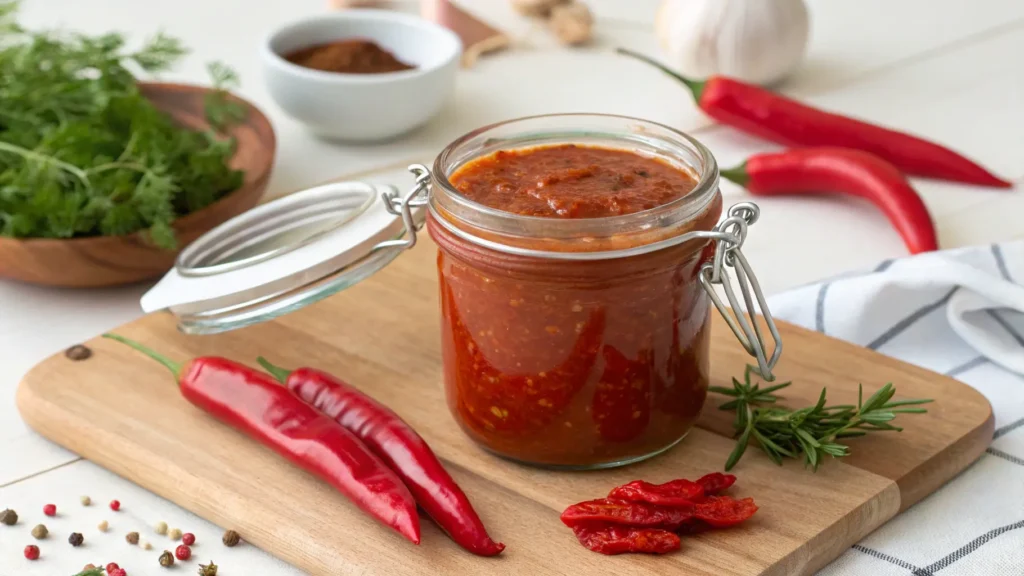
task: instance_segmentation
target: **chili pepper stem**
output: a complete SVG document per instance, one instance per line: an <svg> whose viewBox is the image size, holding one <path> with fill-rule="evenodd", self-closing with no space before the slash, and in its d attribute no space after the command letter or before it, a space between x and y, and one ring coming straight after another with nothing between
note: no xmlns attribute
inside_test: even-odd
<svg viewBox="0 0 1024 576"><path fill-rule="evenodd" d="M750 178L746 167L746 163L732 168L720 170L720 176L740 186L745 188L749 182Z"/></svg>
<svg viewBox="0 0 1024 576"><path fill-rule="evenodd" d="M657 68L683 84L690 90L695 101L699 102L706 85L706 81L701 81L688 78L672 70L663 64L649 57L621 47L616 49L616 52L645 62Z"/></svg>
<svg viewBox="0 0 1024 576"><path fill-rule="evenodd" d="M167 357L144 345L119 335L111 333L106 333L102 336L122 343L146 355L160 363L166 367L177 377L182 370L183 364L172 360Z"/></svg>
<svg viewBox="0 0 1024 576"><path fill-rule="evenodd" d="M263 357L259 356L257 359L258 363L269 373L276 379L282 383L285 383L291 371L287 369L274 365Z"/></svg>

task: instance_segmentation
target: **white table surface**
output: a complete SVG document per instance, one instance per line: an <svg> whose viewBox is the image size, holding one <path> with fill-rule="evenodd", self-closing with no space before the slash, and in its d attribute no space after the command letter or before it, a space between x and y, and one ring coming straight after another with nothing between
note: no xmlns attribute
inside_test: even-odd
<svg viewBox="0 0 1024 576"><path fill-rule="evenodd" d="M393 143L362 147L327 144L308 135L274 106L262 84L256 49L262 38L279 23L327 9L324 0L178 0L171 2L124 0L25 0L22 21L30 27L66 26L95 33L116 29L130 32L135 40L161 29L181 38L194 52L168 79L205 82L204 63L217 58L238 69L243 79L242 93L263 108L278 130L279 152L269 194L278 195L341 175L390 167L384 178L398 177L393 167L412 161L427 161L457 135L485 123L529 114L574 111L617 113L648 118L691 131L711 147L723 166L773 146L713 124L699 112L684 89L656 71L609 53L616 44L656 54L652 25L657 0L589 0L598 17L596 46L572 50L558 48L549 37L512 13L504 0L462 0L462 5L502 26L516 38L517 49L487 57L460 75L456 96L442 114L424 129ZM1024 93L1024 3L1019 0L811 0L812 40L805 66L781 89L824 107L868 118L947 143L1018 183L1017 191L995 191L928 181L915 181L938 225L941 244L948 248L1024 237ZM14 391L21 376L45 356L139 316L138 298L147 286L79 291L48 289L0 281L0 508L15 508L23 518L17 529L0 526L0 576L73 574L88 562L117 561L132 574L161 574L155 557L172 543L148 528L159 519L197 534L196 558L217 560L224 574L297 574L301 572L248 545L226 550L218 541L223 530L37 436L23 424L14 405ZM903 244L884 218L866 203L835 198L760 199L764 217L751 232L747 254L769 293L905 254ZM32 563L21 557L31 526L44 521L54 536L42 542L43 559ZM128 546L122 536L135 529L154 542L152 552ZM87 544L74 549L65 542L70 531L83 532ZM56 519L42 516L42 505L53 502L62 511ZM123 511L113 514L104 504L114 497L124 502ZM727 201L745 196L738 188L723 184ZM78 503L79 494L88 494L97 503L86 509ZM95 526L103 518L111 523L111 532L102 535Z"/></svg>

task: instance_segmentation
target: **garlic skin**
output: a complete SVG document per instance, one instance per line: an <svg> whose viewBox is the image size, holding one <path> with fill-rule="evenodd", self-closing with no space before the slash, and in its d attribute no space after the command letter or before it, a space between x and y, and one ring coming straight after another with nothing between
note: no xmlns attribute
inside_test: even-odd
<svg viewBox="0 0 1024 576"><path fill-rule="evenodd" d="M661 46L667 55L667 63L682 74L699 80L712 75L723 75L757 84L769 85L777 82L793 72L803 59L809 37L809 18L804 0L663 0L656 17L655 32Z"/></svg>

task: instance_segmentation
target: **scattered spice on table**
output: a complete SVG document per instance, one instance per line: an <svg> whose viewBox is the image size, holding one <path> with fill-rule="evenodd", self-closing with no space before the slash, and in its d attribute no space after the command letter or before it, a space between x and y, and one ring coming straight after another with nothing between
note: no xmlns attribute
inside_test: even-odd
<svg viewBox="0 0 1024 576"><path fill-rule="evenodd" d="M612 489L608 497L570 505L561 515L562 522L572 529L579 542L589 550L610 555L629 553L664 554L680 548L680 534L703 528L729 528L750 519L758 510L751 497L740 500L720 494L735 482L735 476L713 473L694 481L679 478L660 485L638 480Z"/></svg>
<svg viewBox="0 0 1024 576"><path fill-rule="evenodd" d="M404 71L416 68L400 60L392 53L371 40L363 39L344 39L333 42L306 47L285 55L286 60L303 67L326 72L353 74L377 74Z"/></svg>
<svg viewBox="0 0 1024 576"><path fill-rule="evenodd" d="M0 523L4 524L8 526L12 526L16 524L18 520L18 515L14 510L10 509L4 509L0 514Z"/></svg>
<svg viewBox="0 0 1024 576"><path fill-rule="evenodd" d="M721 410L733 411L737 414L733 424L737 437L737 442L725 465L727 471L732 469L743 455L749 442L754 441L777 465L782 465L783 458L800 458L815 472L825 456L842 457L850 454L850 447L838 441L843 439L863 436L871 432L903 430L889 423L900 414L922 414L928 411L917 406L933 401L929 399L892 400L897 391L891 382L886 384L867 399L863 400L863 386L859 386L857 405L826 406L826 388L822 389L817 405L797 410L782 408L776 404L780 398L772 393L790 386L791 381L762 388L759 383L752 383L752 375L757 373L757 367L748 365L742 382L733 377L733 388L711 386L709 391L733 397L718 408Z"/></svg>
<svg viewBox="0 0 1024 576"><path fill-rule="evenodd" d="M91 498L88 496L84 495L80 497L80 502L82 506L90 506L92 502L91 503Z"/></svg>
<svg viewBox="0 0 1024 576"><path fill-rule="evenodd" d="M97 527L100 531L105 532L109 529L109 525L108 521L104 520L99 523Z"/></svg>
<svg viewBox="0 0 1024 576"><path fill-rule="evenodd" d="M43 508L43 513L47 516L52 517L56 515L57 510L55 504L46 504Z"/></svg>
<svg viewBox="0 0 1024 576"><path fill-rule="evenodd" d="M879 156L909 174L999 188L1012 188L1012 183L993 174L973 161L950 149L915 136L818 109L758 86L722 76L714 76L702 81L686 78L651 58L620 47L618 52L654 66L683 84L690 90L699 107L714 119L759 137L786 145L806 147L823 146L859 149Z"/></svg>
<svg viewBox="0 0 1024 576"><path fill-rule="evenodd" d="M77 532L72 532L69 536L68 541L72 546L76 547L80 546L84 542L84 538L82 534Z"/></svg>
<svg viewBox="0 0 1024 576"><path fill-rule="evenodd" d="M167 534L169 538L175 541L179 540L182 536L182 531L177 528L171 528Z"/></svg>
<svg viewBox="0 0 1024 576"><path fill-rule="evenodd" d="M46 526L42 524L38 524L32 529L31 533L34 538L39 539L45 539L48 535L48 530Z"/></svg>
<svg viewBox="0 0 1024 576"><path fill-rule="evenodd" d="M232 530L227 530L222 537L222 542L225 546L230 547L235 547L240 541L240 535L236 531Z"/></svg>
<svg viewBox="0 0 1024 576"><path fill-rule="evenodd" d="M895 166L872 154L857 150L841 148L800 148L782 152L758 154L749 158L742 165L721 171L721 176L745 188L755 195L773 196L780 195L822 195L837 193L866 199L880 209L903 239L911 255L939 249L935 226L923 200L907 179Z"/></svg>
<svg viewBox="0 0 1024 576"><path fill-rule="evenodd" d="M107 573L111 573L116 570L119 569L119 565L115 562L111 562L107 564L105 568Z"/></svg>
<svg viewBox="0 0 1024 576"><path fill-rule="evenodd" d="M115 512L120 510L121 506L121 503L117 500L112 500L109 505L110 509Z"/></svg>
<svg viewBox="0 0 1024 576"><path fill-rule="evenodd" d="M174 563L174 558L173 554L169 551L165 550L159 557L159 564L164 567L171 567Z"/></svg>
<svg viewBox="0 0 1024 576"><path fill-rule="evenodd" d="M155 532L160 535L166 535L168 532L168 526L166 522L160 521L154 527Z"/></svg>
<svg viewBox="0 0 1024 576"><path fill-rule="evenodd" d="M185 561L191 558L191 548L188 546L183 544L175 547L175 556L178 560Z"/></svg>
<svg viewBox="0 0 1024 576"><path fill-rule="evenodd" d="M147 540L142 540L140 544L140 545L144 550L148 550L152 549L152 544Z"/></svg>
<svg viewBox="0 0 1024 576"><path fill-rule="evenodd" d="M38 546L34 545L29 545L24 548L23 554L25 558L29 560L37 560L40 556L40 550Z"/></svg>
<svg viewBox="0 0 1024 576"><path fill-rule="evenodd" d="M91 349L81 344L69 347L65 352L65 356L72 361L80 361L85 360L91 357L92 353Z"/></svg>
<svg viewBox="0 0 1024 576"><path fill-rule="evenodd" d="M183 364L175 362L138 343L113 334L104 336L121 342L143 353L164 366L176 376L181 394L186 400L222 422L260 442L297 466L327 482L368 514L417 545L420 540L420 525L415 500L403 482L353 434L297 397L267 374L244 365L219 357L200 357Z"/></svg>
<svg viewBox="0 0 1024 576"><path fill-rule="evenodd" d="M138 545L140 538L139 532L128 532L125 537L127 542L132 545Z"/></svg>
<svg viewBox="0 0 1024 576"><path fill-rule="evenodd" d="M505 544L492 540L470 501L422 437L393 411L347 383L325 372L311 368L302 368L292 371L275 366L260 356L259 363L302 400L326 415L354 434L393 470L411 491L417 503L455 542L468 551L481 556L492 556L502 553Z"/></svg>
<svg viewBox="0 0 1024 576"><path fill-rule="evenodd" d="M181 535L182 543L186 545L191 546L195 543L196 539L193 533L185 533Z"/></svg>
<svg viewBox="0 0 1024 576"><path fill-rule="evenodd" d="M198 572L199 576L217 576L218 570L218 566L211 561L209 564L200 564Z"/></svg>

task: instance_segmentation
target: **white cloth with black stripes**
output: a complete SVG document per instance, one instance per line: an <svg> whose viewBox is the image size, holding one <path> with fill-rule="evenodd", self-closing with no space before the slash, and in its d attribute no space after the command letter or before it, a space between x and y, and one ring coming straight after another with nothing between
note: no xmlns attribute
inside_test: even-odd
<svg viewBox="0 0 1024 576"><path fill-rule="evenodd" d="M1024 240L1009 243L925 254L882 263L873 271L849 275L798 288L768 299L771 311L780 318L956 378L978 389L991 401L996 419L995 439L980 460L940 490L885 524L820 572L822 576L868 575L873 576L1024 576Z"/></svg>

